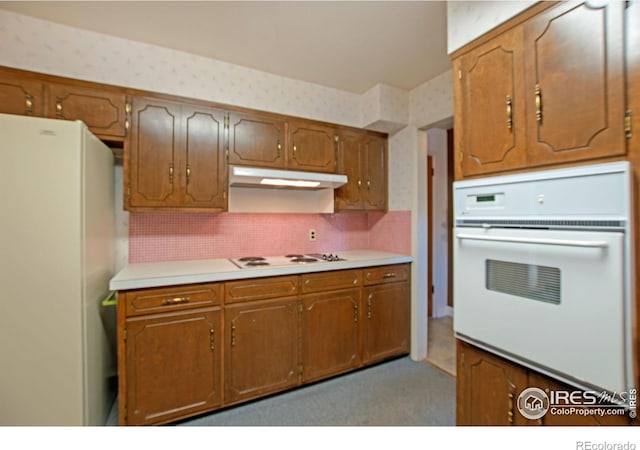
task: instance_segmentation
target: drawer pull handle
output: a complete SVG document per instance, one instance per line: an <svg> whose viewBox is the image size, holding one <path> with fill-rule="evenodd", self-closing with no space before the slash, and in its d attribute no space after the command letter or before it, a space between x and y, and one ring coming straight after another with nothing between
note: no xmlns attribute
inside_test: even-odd
<svg viewBox="0 0 640 450"><path fill-rule="evenodd" d="M215 350L215 332L214 328L210 328L210 346L211 350Z"/></svg>
<svg viewBox="0 0 640 450"><path fill-rule="evenodd" d="M58 99L56 103L56 115L58 118L62 118L62 113L63 107L60 99Z"/></svg>
<svg viewBox="0 0 640 450"><path fill-rule="evenodd" d="M511 96L507 94L506 98L506 102L507 122L507 126L510 131L512 128L513 121L512 114L512 103Z"/></svg>
<svg viewBox="0 0 640 450"><path fill-rule="evenodd" d="M389 273L385 273L383 276L384 280L385 279L395 278L397 276L395 272L391 272Z"/></svg>
<svg viewBox="0 0 640 450"><path fill-rule="evenodd" d="M163 300L163 305L171 305L187 303L190 301L190 297L177 297L173 298L168 298Z"/></svg>
<svg viewBox="0 0 640 450"><path fill-rule="evenodd" d="M358 313L359 309L358 308L358 304L356 303L353 304L354 312L354 322L358 322Z"/></svg>

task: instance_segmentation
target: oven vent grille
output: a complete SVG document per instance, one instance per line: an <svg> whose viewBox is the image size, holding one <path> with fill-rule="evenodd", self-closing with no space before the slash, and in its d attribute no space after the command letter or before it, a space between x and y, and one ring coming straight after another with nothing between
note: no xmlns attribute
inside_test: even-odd
<svg viewBox="0 0 640 450"><path fill-rule="evenodd" d="M560 304L560 272L559 268L494 260L487 259L486 264L486 289L494 291L540 301L556 304Z"/></svg>
<svg viewBox="0 0 640 450"><path fill-rule="evenodd" d="M533 220L525 219L507 220L503 219L495 220L467 219L456 219L456 225L461 226L482 226L505 227L542 228L586 228L591 229L595 228L600 229L621 229L625 227L625 220Z"/></svg>

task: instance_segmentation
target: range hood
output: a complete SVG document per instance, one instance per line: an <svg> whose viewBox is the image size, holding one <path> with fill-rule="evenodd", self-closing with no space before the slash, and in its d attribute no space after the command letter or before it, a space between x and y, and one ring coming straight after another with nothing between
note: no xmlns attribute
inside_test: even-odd
<svg viewBox="0 0 640 450"><path fill-rule="evenodd" d="M335 189L347 183L347 176L338 174L311 172L292 171L286 170L261 168L238 166L229 166L229 186L234 187L267 188L316 190L323 189Z"/></svg>

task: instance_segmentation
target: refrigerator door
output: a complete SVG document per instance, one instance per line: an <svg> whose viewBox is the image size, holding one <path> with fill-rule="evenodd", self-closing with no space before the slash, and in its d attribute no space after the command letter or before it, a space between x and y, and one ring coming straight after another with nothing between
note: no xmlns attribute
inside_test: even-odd
<svg viewBox="0 0 640 450"><path fill-rule="evenodd" d="M91 411L96 403L92 398L98 376L91 375L93 362L88 359L105 358L97 344L94 295L102 296L106 292L112 261L110 252L99 248L110 245L107 238L92 230L96 221L93 209L85 206L92 201L82 189L92 183L91 190L105 190L113 198L112 184L105 184L102 178L112 176L114 164L96 163L93 172L104 171L104 177L82 172L86 162L83 142L87 127L80 123L0 114L0 128L3 168L3 175L0 179L2 210L0 217L0 251L4 258L3 268L0 272L0 283L5 297L0 304L0 360L4 363L0 375L0 425L76 425L104 423L107 412L100 414ZM101 217L114 211L103 203L106 210ZM112 153L103 144L102 149Z"/></svg>

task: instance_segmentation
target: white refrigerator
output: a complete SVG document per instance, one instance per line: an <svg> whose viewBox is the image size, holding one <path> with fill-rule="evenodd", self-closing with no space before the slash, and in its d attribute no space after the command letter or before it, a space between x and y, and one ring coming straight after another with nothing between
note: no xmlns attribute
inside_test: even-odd
<svg viewBox="0 0 640 450"><path fill-rule="evenodd" d="M115 396L114 376L116 360L105 319L113 316L102 310L102 300L108 295L108 283L114 272L114 162L112 151L93 135L83 123L0 114L0 254L2 258L0 276L0 426L7 425L104 425Z"/></svg>

